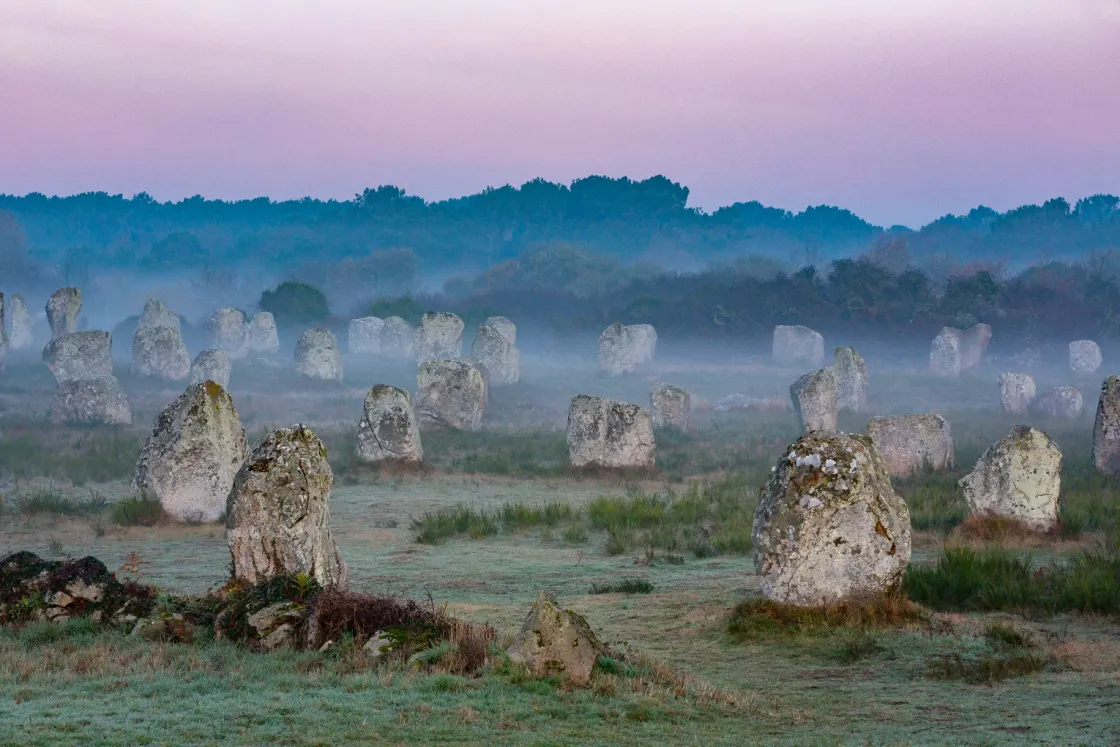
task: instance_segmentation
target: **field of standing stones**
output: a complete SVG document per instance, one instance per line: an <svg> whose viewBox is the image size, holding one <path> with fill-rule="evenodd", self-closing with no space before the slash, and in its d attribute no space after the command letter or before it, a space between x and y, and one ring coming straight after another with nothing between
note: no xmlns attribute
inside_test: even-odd
<svg viewBox="0 0 1120 747"><path fill-rule="evenodd" d="M990 348L991 326L941 330L920 360L881 345L869 356L802 326L778 326L769 348L697 357L647 324L614 325L556 355L540 354L548 342L520 340L516 319L492 317L471 331L455 313L426 313L415 327L400 317L352 319L344 329L279 330L272 314L220 307L205 322L205 347L189 351L180 316L155 298L145 304L130 343L82 326L82 290L62 287L35 314L19 293L0 298L0 744L34 733L41 742L456 743L624 744L675 743L1115 743L1120 740L1120 489L1120 381L1096 341L1070 340L1068 360L1048 361Z"/></svg>

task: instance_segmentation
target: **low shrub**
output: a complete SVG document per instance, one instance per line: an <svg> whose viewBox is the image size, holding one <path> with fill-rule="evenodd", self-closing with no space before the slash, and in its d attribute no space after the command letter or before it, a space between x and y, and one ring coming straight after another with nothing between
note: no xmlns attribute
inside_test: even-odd
<svg viewBox="0 0 1120 747"><path fill-rule="evenodd" d="M649 581L642 579L624 579L614 582L601 584L593 583L589 591L590 594L609 594L613 593L632 594L647 594L653 591L653 585Z"/></svg>

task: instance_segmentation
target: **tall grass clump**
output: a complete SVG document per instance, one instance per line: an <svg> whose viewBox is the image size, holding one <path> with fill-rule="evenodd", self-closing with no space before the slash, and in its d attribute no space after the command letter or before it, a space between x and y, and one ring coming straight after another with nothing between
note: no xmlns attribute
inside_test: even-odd
<svg viewBox="0 0 1120 747"><path fill-rule="evenodd" d="M47 514L65 516L88 516L102 512L108 504L106 497L91 489L87 497L76 497L68 495L52 487L40 487L18 493L10 500L10 509L24 515Z"/></svg>

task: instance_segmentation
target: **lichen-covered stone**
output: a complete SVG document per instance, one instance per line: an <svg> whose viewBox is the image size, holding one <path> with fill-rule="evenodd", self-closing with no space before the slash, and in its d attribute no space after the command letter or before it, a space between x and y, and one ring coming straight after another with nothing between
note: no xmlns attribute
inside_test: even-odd
<svg viewBox="0 0 1120 747"><path fill-rule="evenodd" d="M232 370L232 363L227 353L221 350L211 349L200 352L193 361L191 368L191 383L201 383L208 380L216 383L224 389L228 389Z"/></svg>
<svg viewBox="0 0 1120 747"><path fill-rule="evenodd" d="M1062 452L1047 434L1035 428L1021 425L984 452L971 473L960 480L970 515L976 516L995 515L1018 520L1038 531L1049 531L1057 525L1059 514L1059 501Z"/></svg>
<svg viewBox="0 0 1120 747"><path fill-rule="evenodd" d="M358 426L356 454L361 461L368 462L388 461L419 464L423 461L423 451L417 421L409 393L401 389L386 385L375 385L365 397L362 417Z"/></svg>
<svg viewBox="0 0 1120 747"><path fill-rule="evenodd" d="M1109 377L1103 382L1095 418L1093 437L1093 460L1097 469L1105 474L1120 475L1120 377L1114 375Z"/></svg>
<svg viewBox="0 0 1120 747"><path fill-rule="evenodd" d="M1039 396L1033 403L1031 408L1034 412L1054 418L1069 419L1077 419L1083 413L1083 399L1079 390L1071 386L1059 386Z"/></svg>
<svg viewBox="0 0 1120 747"><path fill-rule="evenodd" d="M271 433L253 451L236 476L227 502L227 538L231 554L233 578L254 585L280 574L307 574L324 586L347 587L347 571L330 531L329 500L333 479L326 448L314 433L300 424Z"/></svg>
<svg viewBox="0 0 1120 747"><path fill-rule="evenodd" d="M1029 412L1030 407L1036 396L1036 386L1032 377L1028 374L1014 373L1005 373L1000 375L999 381L1001 404L1003 410L1008 413L1021 415Z"/></svg>
<svg viewBox="0 0 1120 747"><path fill-rule="evenodd" d="M239 359L247 356L250 349L249 325L243 313L239 309L224 307L216 310L209 318L207 324L211 348L224 351L232 359Z"/></svg>
<svg viewBox="0 0 1120 747"><path fill-rule="evenodd" d="M873 440L891 476L905 476L929 467L936 471L950 469L954 464L954 445L949 422L939 414L916 414L887 417L875 417L870 420L867 427L868 434Z"/></svg>
<svg viewBox="0 0 1120 747"><path fill-rule="evenodd" d="M399 316L393 316L385 319L380 335L380 346L382 356L395 360L411 360L415 358L415 330L409 323Z"/></svg>
<svg viewBox="0 0 1120 747"><path fill-rule="evenodd" d="M457 315L445 312L430 312L424 314L415 332L415 353L417 362L424 363L428 361L458 359L462 354L462 340L464 329L464 323Z"/></svg>
<svg viewBox="0 0 1120 747"><path fill-rule="evenodd" d="M43 350L42 358L59 383L71 380L113 375L113 367L111 353L111 335L104 331L84 331L77 332L53 339Z"/></svg>
<svg viewBox="0 0 1120 747"><path fill-rule="evenodd" d="M773 329L772 348L772 355L775 363L784 366L804 365L819 366L824 360L824 338L817 332L801 325L778 325Z"/></svg>
<svg viewBox="0 0 1120 747"><path fill-rule="evenodd" d="M540 592L521 629L507 652L511 661L527 667L535 677L557 676L574 685L580 686L588 683L598 659L605 654L606 649L585 619L573 611L562 609L553 596L546 592Z"/></svg>
<svg viewBox="0 0 1120 747"><path fill-rule="evenodd" d="M602 331L597 343L599 369L610 376L618 376L633 372L652 361L655 354L657 337L655 329L650 325L623 325L616 323Z"/></svg>
<svg viewBox="0 0 1120 747"><path fill-rule="evenodd" d="M147 299L138 324L138 328L153 327L171 327L181 332L181 318L161 302L155 299Z"/></svg>
<svg viewBox="0 0 1120 747"><path fill-rule="evenodd" d="M961 371L967 371L979 367L990 341L992 332L990 325L979 323L958 333L960 341L960 365Z"/></svg>
<svg viewBox="0 0 1120 747"><path fill-rule="evenodd" d="M272 355L279 352L280 346L277 327L273 314L269 312L263 311L254 315L249 322L249 350L254 353Z"/></svg>
<svg viewBox="0 0 1120 747"><path fill-rule="evenodd" d="M793 408L803 432L808 432L817 430L834 431L837 427L837 397L838 393L837 378L834 368L829 367L802 375L790 386L790 395Z"/></svg>
<svg viewBox="0 0 1120 747"><path fill-rule="evenodd" d="M33 346L33 320L29 310L22 296L18 293L11 295L6 312L8 317L10 330L9 339L10 350L17 351L29 349Z"/></svg>
<svg viewBox="0 0 1120 747"><path fill-rule="evenodd" d="M517 384L520 378L520 353L499 330L484 323L479 328L472 346L472 357L478 360L487 370L490 383L497 386Z"/></svg>
<svg viewBox="0 0 1120 747"><path fill-rule="evenodd" d="M118 380L110 374L93 377L60 381L52 402L51 422L55 424L80 425L130 425L132 421L131 409L126 395Z"/></svg>
<svg viewBox="0 0 1120 747"><path fill-rule="evenodd" d="M650 412L654 428L673 428L686 431L690 427L691 407L691 398L689 392L683 388L665 383L660 383L651 388L650 396L651 402Z"/></svg>
<svg viewBox="0 0 1120 747"><path fill-rule="evenodd" d="M855 349L850 347L836 347L834 351L834 368L837 380L837 409L855 412L863 412L867 411L868 371L865 361Z"/></svg>
<svg viewBox="0 0 1120 747"><path fill-rule="evenodd" d="M805 606L827 605L868 598L897 587L908 565L911 552L911 528L908 507L892 488L887 470L870 437L812 431L790 446L778 461L760 495L752 530L757 572L761 578L761 593L776 602Z"/></svg>
<svg viewBox="0 0 1120 747"><path fill-rule="evenodd" d="M1069 367L1072 372L1078 374L1088 374L1096 372L1102 364L1102 355L1100 347L1096 342L1089 340L1080 340L1069 343Z"/></svg>
<svg viewBox="0 0 1120 747"><path fill-rule="evenodd" d="M132 357L132 371L135 375L143 377L156 377L175 381L187 378L191 370L191 359L178 327L168 326L148 326L140 325L133 336Z"/></svg>
<svg viewBox="0 0 1120 747"><path fill-rule="evenodd" d="M959 376L962 369L962 356L960 331L947 327L941 330L931 344L930 356L929 360L930 370L933 375L945 378L955 378Z"/></svg>
<svg viewBox="0 0 1120 747"><path fill-rule="evenodd" d="M512 346L516 346L517 336L517 327L512 321L503 316L491 316L485 322L485 324L497 330L507 341Z"/></svg>
<svg viewBox="0 0 1120 747"><path fill-rule="evenodd" d="M57 289L50 297L45 307L48 323L51 330L52 340L77 332L77 318L82 306L82 291L74 286Z"/></svg>
<svg viewBox="0 0 1120 747"><path fill-rule="evenodd" d="M222 516L236 475L246 458L248 449L245 432L229 394L214 381L191 384L182 395L164 409L157 418L153 431L145 443L136 466L133 485L135 490L158 499L167 515L179 521L194 522L214 522Z"/></svg>
<svg viewBox="0 0 1120 747"><path fill-rule="evenodd" d="M381 334L386 322L378 317L369 316L350 320L348 327L348 348L350 353L362 355L376 355L381 353Z"/></svg>
<svg viewBox="0 0 1120 747"><path fill-rule="evenodd" d="M459 360L438 360L421 363L418 367L418 394L416 407L421 427L426 428L453 428L468 431L476 430L480 427L488 397L488 390L485 378L479 369L469 361Z"/></svg>
<svg viewBox="0 0 1120 747"><path fill-rule="evenodd" d="M594 396L578 395L572 399L568 417L567 438L571 465L576 467L593 466L608 468L650 468L654 466L656 453L653 423L649 412L636 405Z"/></svg>
<svg viewBox="0 0 1120 747"><path fill-rule="evenodd" d="M343 367L341 355L335 334L325 328L314 328L303 333L297 343L295 351L296 370L300 375L310 379L330 381L343 381Z"/></svg>

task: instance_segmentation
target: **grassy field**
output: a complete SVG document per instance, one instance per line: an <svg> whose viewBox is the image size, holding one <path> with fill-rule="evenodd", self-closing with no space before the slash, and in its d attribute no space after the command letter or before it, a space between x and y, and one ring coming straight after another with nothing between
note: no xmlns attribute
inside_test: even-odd
<svg viewBox="0 0 1120 747"><path fill-rule="evenodd" d="M424 434L428 470L404 475L359 465L351 452L362 387L306 393L284 421L248 376L231 386L250 433L315 414L337 477L331 504L333 528L357 590L433 600L468 620L493 624L505 637L516 631L538 591L548 589L587 619L623 661L604 661L587 690L527 677L497 656L479 677L373 666L352 651L257 653L212 639L189 645L150 642L76 622L0 630L0 744L353 743L424 744L867 744L1103 744L1120 742L1120 641L1117 637L1115 528L1120 509L1118 484L1090 468L1092 390L1085 389L1087 414L1077 421L1037 421L1064 449L1062 532L1045 538L968 522L957 482L983 450L1018 422L994 409L995 382L980 376L951 386L902 373L873 380L877 412L924 411L939 400L956 436L957 469L896 481L914 516L915 549L908 591L926 605L890 621L860 615L792 616L760 606L750 547L750 524L759 485L797 430L790 412L713 413L698 406L694 432L660 434L657 472L613 477L569 470L561 425L570 393L549 368L527 385L495 391L485 432ZM172 525L134 510L121 511L137 453L164 391L138 387L134 406L150 416L123 430L51 428L34 410L0 413L0 555L26 548L50 557L95 555L115 570L134 552L146 561L143 580L177 593L202 593L223 583L229 570L222 527ZM742 386L727 387L728 371L670 371L706 400L737 390L766 397L780 392L786 374L743 374ZM641 401L650 379L600 380L586 376L573 386ZM976 588L949 587L938 570L946 561L971 566ZM42 381L0 385L0 403L42 396ZM1070 569L1087 556L1103 563L1079 575ZM861 431L867 418L843 417L842 428Z"/></svg>

